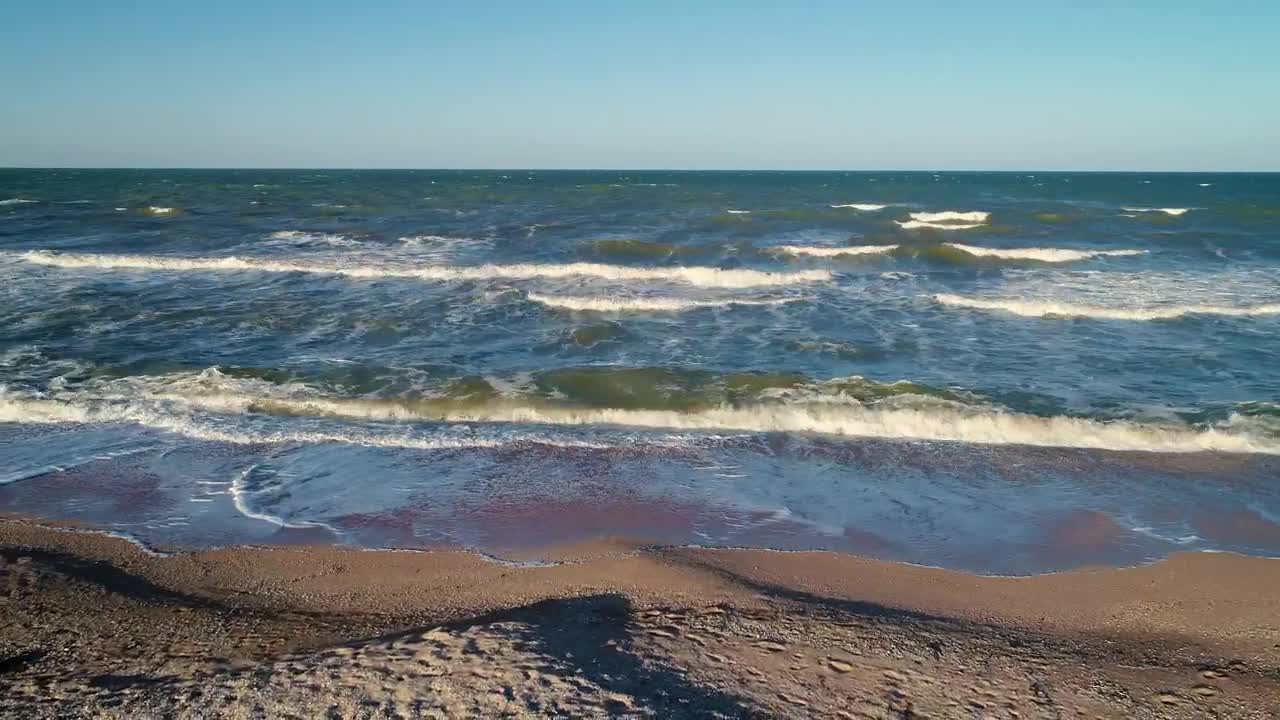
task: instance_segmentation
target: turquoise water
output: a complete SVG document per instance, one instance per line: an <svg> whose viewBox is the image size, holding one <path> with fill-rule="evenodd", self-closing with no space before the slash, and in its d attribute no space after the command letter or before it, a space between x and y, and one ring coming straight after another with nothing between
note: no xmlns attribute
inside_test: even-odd
<svg viewBox="0 0 1280 720"><path fill-rule="evenodd" d="M0 510L82 521L157 545L304 542L406 547L467 547L500 554L614 535L665 543L831 549L984 572L1029 573L1093 563L1130 564L1193 548L1275 555L1280 548L1280 176L1232 174L190 171L0 170Z"/></svg>

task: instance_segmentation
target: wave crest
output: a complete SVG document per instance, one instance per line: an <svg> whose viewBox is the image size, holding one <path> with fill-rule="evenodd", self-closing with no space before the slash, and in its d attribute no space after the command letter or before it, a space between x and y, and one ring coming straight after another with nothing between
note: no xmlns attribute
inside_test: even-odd
<svg viewBox="0 0 1280 720"><path fill-rule="evenodd" d="M659 312L678 312L708 307L753 306L763 306L776 305L797 301L802 298L758 299L737 299L731 298L712 300L701 300L666 297L641 297L629 298L613 296L557 296L529 293L526 298L543 305L575 311L612 312L642 311Z"/></svg>
<svg viewBox="0 0 1280 720"><path fill-rule="evenodd" d="M832 274L825 270L809 270L789 272L769 272L745 269L725 269L706 267L639 268L591 263L454 266L419 266L392 264L364 265L353 263L319 263L288 260L273 260L237 257L204 258L134 255L53 253L46 251L29 251L20 256L23 260L36 264L69 268L165 271L251 271L281 273L305 273L362 278L404 278L436 281L589 277L623 281L676 281L698 286L727 288L786 285L828 281Z"/></svg>
<svg viewBox="0 0 1280 720"><path fill-rule="evenodd" d="M800 256L831 257L889 253L900 247L896 244L886 245L856 246L838 247L785 245L763 248L770 252Z"/></svg>
<svg viewBox="0 0 1280 720"><path fill-rule="evenodd" d="M1097 306L1053 301L1025 301L1013 299L992 299L974 298L951 294L940 294L935 296L935 300L943 305L981 310L1006 312L1026 317L1080 317L1100 319L1149 321L1177 319L1189 315L1212 315L1242 317L1280 314L1280 303L1244 306L1192 305L1178 305L1148 309Z"/></svg>
<svg viewBox="0 0 1280 720"><path fill-rule="evenodd" d="M977 257L1013 260L1026 260L1050 263L1080 261L1100 257L1123 257L1147 254L1146 250L1125 249L1121 250L1079 250L1052 248L987 248L948 242L943 245Z"/></svg>

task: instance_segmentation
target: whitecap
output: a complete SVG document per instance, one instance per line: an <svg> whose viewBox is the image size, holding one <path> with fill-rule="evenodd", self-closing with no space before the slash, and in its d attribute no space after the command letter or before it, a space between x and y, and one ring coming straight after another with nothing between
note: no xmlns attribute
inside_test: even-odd
<svg viewBox="0 0 1280 720"><path fill-rule="evenodd" d="M10 198L12 199L0 200L0 206L6 206L22 204L35 203L39 201L19 198Z"/></svg>
<svg viewBox="0 0 1280 720"><path fill-rule="evenodd" d="M1149 321L1175 319L1189 315L1210 315L1240 317L1272 315L1280 314L1280 303L1246 306L1198 305L1175 305L1149 308L1113 307L1079 304L1055 301L1029 301L1010 298L978 298L949 294L937 294L934 299L943 305L982 310L1006 312L1026 317L1080 317L1100 319Z"/></svg>
<svg viewBox="0 0 1280 720"><path fill-rule="evenodd" d="M1127 249L1117 250L1081 250L1050 248L1004 248L1000 249L979 247L957 243L947 243L942 244L975 256L1014 260L1026 260L1051 263L1056 262L1072 262L1101 257L1117 257L1136 256L1146 254L1146 250Z"/></svg>
<svg viewBox="0 0 1280 720"><path fill-rule="evenodd" d="M1158 212L1167 214L1173 216L1180 216L1190 211L1193 208L1162 208L1140 207L1124 207L1123 210L1134 213L1151 213Z"/></svg>
<svg viewBox="0 0 1280 720"><path fill-rule="evenodd" d="M881 210L887 207L887 205L881 204L859 203L848 203L844 204L831 204L830 207L835 209L846 208L866 212L872 212Z"/></svg>
<svg viewBox="0 0 1280 720"><path fill-rule="evenodd" d="M123 269L150 271L249 271L283 273L305 273L361 278L404 278L436 281L589 277L621 281L663 281L710 287L737 287L772 286L829 281L832 273L826 270L808 270L789 272L770 272L746 269L725 269L695 266L689 267L643 268L592 263L487 265L469 266L431 265L419 266L394 263L368 264L341 262L318 263L292 260L273 260L237 257L182 257L146 255L53 253L46 251L28 251L19 257L30 263L59 267L108 270Z"/></svg>
<svg viewBox="0 0 1280 720"><path fill-rule="evenodd" d="M923 229L921 228L948 230L961 230L972 229L982 227L985 223L936 223L918 220L911 220L909 221L894 221L900 226L905 229Z"/></svg>
<svg viewBox="0 0 1280 720"><path fill-rule="evenodd" d="M889 253L897 249L900 245L893 244L889 245L854 246L840 247L786 245L768 247L764 249L773 252L800 256L831 257Z"/></svg>
<svg viewBox="0 0 1280 720"><path fill-rule="evenodd" d="M914 220L931 223L957 222L974 223L984 223L988 221L991 213L983 211L967 211L963 212L953 211L942 211L940 212L919 212L909 213L909 217Z"/></svg>
<svg viewBox="0 0 1280 720"><path fill-rule="evenodd" d="M730 209L725 211L729 214L748 214L752 211L746 210Z"/></svg>
<svg viewBox="0 0 1280 720"><path fill-rule="evenodd" d="M361 246L361 242L346 235L329 233L288 230L274 232L268 235L269 245L285 245L292 246L323 245L337 247Z"/></svg>
<svg viewBox="0 0 1280 720"><path fill-rule="evenodd" d="M702 300L666 297L635 297L631 298L612 296L557 296L529 293L527 299L551 307L577 311L612 312L638 311L643 312L678 312L709 307L752 306L763 306L776 305L797 301L803 298L755 299L741 299L731 298L712 300Z"/></svg>

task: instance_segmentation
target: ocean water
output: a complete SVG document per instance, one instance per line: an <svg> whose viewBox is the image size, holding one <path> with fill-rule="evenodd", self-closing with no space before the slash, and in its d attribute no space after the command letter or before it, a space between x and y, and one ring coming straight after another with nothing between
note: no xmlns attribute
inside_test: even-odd
<svg viewBox="0 0 1280 720"><path fill-rule="evenodd" d="M428 171L0 171L0 510L77 521L160 546L330 542L372 547L463 547L512 558L607 536L659 543L835 550L981 572L1025 574L1093 564L1132 564L1191 549L1280 555L1280 175L1149 174Z"/></svg>

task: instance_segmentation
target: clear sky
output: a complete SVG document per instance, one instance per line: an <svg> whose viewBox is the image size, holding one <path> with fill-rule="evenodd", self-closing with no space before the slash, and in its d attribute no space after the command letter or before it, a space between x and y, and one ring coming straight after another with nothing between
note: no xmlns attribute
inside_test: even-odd
<svg viewBox="0 0 1280 720"><path fill-rule="evenodd" d="M0 166L635 168L1280 170L1280 0L1013 2L593 0L260 2L41 0L5 3L0 25Z"/></svg>

